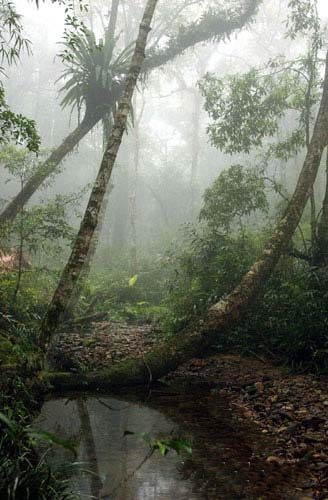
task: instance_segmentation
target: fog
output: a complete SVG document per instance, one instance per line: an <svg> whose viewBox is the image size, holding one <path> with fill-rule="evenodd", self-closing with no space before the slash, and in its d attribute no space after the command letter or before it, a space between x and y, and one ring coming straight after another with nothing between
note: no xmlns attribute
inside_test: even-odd
<svg viewBox="0 0 328 500"><path fill-rule="evenodd" d="M125 137L112 180L113 184L102 232L105 247L111 244L127 251L131 242L131 192L136 190L136 200L133 208L139 249L144 253L157 247L157 251L176 236L182 224L196 220L202 203L202 193L226 166L244 158L231 158L210 145L206 132L208 117L203 109L203 102L197 83L207 71L223 76L233 73L246 71L253 66L258 66L279 55L289 58L294 57L302 50L303 41L299 38L292 43L284 35L287 12L287 1L263 1L256 17L249 27L231 35L230 40L203 43L188 50L181 56L149 74L146 82L140 84L134 99L134 112L139 125L137 131L131 125ZM16 66L6 69L7 75L4 81L8 103L14 110L35 120L41 137L41 149L50 150L58 145L77 123L77 112L61 108L60 77L64 67L58 55L61 49L65 15L64 5L41 3L38 9L34 3L19 1L16 8L23 16L24 30L32 46L32 55L23 54ZM97 125L62 163L61 171L49 186L33 196L30 203L36 203L57 193L71 193L84 188L94 180L102 153L102 127ZM129 11L131 30L124 32L123 7L119 12L117 33L119 46L134 39L142 2L124 2L124 9ZM97 38L102 36L101 24L108 19L108 6L101 2L91 2L87 13L82 17L88 27L93 24ZM170 32L177 29L180 22L194 18L212 2L203 1L184 8L180 17L167 27ZM8 175L1 170L2 198L7 199L17 191L15 180L5 185ZM155 23L163 23L163 16L170 18L170 7L160 2ZM323 0L318 4L322 25L326 24L328 9ZM138 164L134 165L133 154L138 142ZM87 191L79 205L82 214L87 199ZM165 29L157 44L165 43ZM175 5L184 4L178 1Z"/></svg>
<svg viewBox="0 0 328 500"><path fill-rule="evenodd" d="M220 77L248 71L253 67L260 67L279 55L290 61L306 51L307 41L300 35L293 40L286 38L287 0L267 0L261 3L257 13L250 24L221 41L210 40L193 46L180 55L159 68L151 71L139 84L133 100L135 124L130 120L112 177L108 203L101 225L101 235L97 253L102 265L113 265L112 256L116 253L128 255L132 247L137 247L137 254L159 256L169 250L171 243L181 238L181 231L185 224L197 223L205 190L223 170L235 163L250 164L259 153L253 150L249 155L240 154L228 155L211 145L206 129L210 119L204 108L204 99L197 84L208 71ZM65 26L65 4L43 2L37 7L34 3L21 0L17 4L17 10L22 16L24 32L31 43L32 54L22 52L16 64L5 68L6 74L3 80L10 109L34 119L41 138L41 151L50 151L57 147L79 122L77 110L61 106L63 95L60 89L66 80L60 79L65 68L60 56ZM81 192L78 203L68 214L70 224L77 229L102 157L104 140L102 123L98 123L60 164L60 171L31 197L27 206L31 206L51 200L58 193L67 195ZM208 1L196 2L179 0L170 6L165 2L159 2L149 46L163 47L171 35L178 31L179 26L200 18L203 11L218 3ZM135 39L144 2L125 1L119 6L116 31L118 51ZM87 12L83 13L75 5L75 13L95 35L97 40L102 39L109 17L109 8L105 2L90 2ZM287 191L292 192L302 161L301 154L282 167L274 159L268 167L269 173L284 179ZM19 191L19 182L1 168L2 207ZM325 33L328 15L328 5L322 0L318 4L321 26ZM269 196L273 214L279 197L273 191ZM285 118L284 126L287 134L294 117ZM263 224L260 215L253 219L252 225ZM320 197L323 193L319 181L316 188ZM69 253L66 247L62 256Z"/></svg>

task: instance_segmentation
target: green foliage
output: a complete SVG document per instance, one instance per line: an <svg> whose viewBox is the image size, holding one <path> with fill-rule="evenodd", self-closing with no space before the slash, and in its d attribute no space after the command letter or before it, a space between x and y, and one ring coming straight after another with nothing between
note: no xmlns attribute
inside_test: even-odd
<svg viewBox="0 0 328 500"><path fill-rule="evenodd" d="M11 228L12 233L20 234L24 241L24 248L30 252L35 252L42 250L52 249L58 254L62 253L63 246L74 239L76 231L67 221L67 208L72 202L69 196L57 195L54 199L48 203L43 205L39 205L22 212L22 220L15 221Z"/></svg>
<svg viewBox="0 0 328 500"><path fill-rule="evenodd" d="M247 171L236 164L222 174L205 194L205 203L200 216L207 224L209 235L208 241L220 241L220 230L231 231L233 220L258 208L262 210L267 208L263 182L264 173L276 159L286 161L295 158L309 143L311 130L322 87L322 61L320 57L322 38L316 0L290 0L288 17L286 21L286 37L293 40L299 37L306 40L308 49L306 54L288 61L281 57L271 60L262 68L254 68L244 74L229 76L223 79L207 74L199 85L205 98L205 108L211 119L208 130L212 144L227 154L250 153L256 148L261 154L261 172ZM327 306L327 269L320 270L298 265L292 260L285 258L267 286L264 295L252 309L242 325L221 337L220 348L232 348L246 351L262 351L266 354L275 355L295 367L328 370ZM188 266L184 265L183 278L188 277L183 295L176 292L176 304L180 304L181 310L190 311L190 306L207 297L210 289L215 290L211 282L200 286L197 267L191 265L196 255L201 255L205 263L211 262L211 257L195 251L190 253ZM270 179L274 190L286 198L282 189L276 181ZM283 120L293 124L287 135L282 129ZM261 234L253 234L253 240L261 241ZM211 275L211 265L204 275L209 279ZM218 254L224 256L224 250L218 246ZM224 294L229 291L230 284L226 283ZM302 235L309 229L304 223ZM225 260L222 268L229 269ZM214 261L219 273L221 267ZM235 235L235 242L242 237ZM279 140L273 136L279 132ZM235 257L238 263L239 252Z"/></svg>
<svg viewBox="0 0 328 500"><path fill-rule="evenodd" d="M41 440L50 443L55 443L75 452L71 444L50 434L33 430L29 424L29 410L21 399L21 391L23 390L31 408L31 392L18 376L10 384L10 391L1 393L2 402L0 416L0 497L10 500L17 500L22 499L31 500L40 499L69 500L76 497L67 491L67 482L59 478L57 474L52 472L45 462L45 455L39 458L35 446L37 442Z"/></svg>
<svg viewBox="0 0 328 500"><path fill-rule="evenodd" d="M35 455L29 448L29 444L18 438L13 441L6 434L0 438L0 492L1 498L12 500L23 498L27 500L42 499L46 499L51 498L55 500L61 500L74 498L66 492L67 484L58 482L43 460L38 460ZM13 456L11 454L7 455L10 446L15 447L18 453Z"/></svg>
<svg viewBox="0 0 328 500"><path fill-rule="evenodd" d="M63 195L56 195L52 200L48 199L45 203L42 199L39 204L21 210L19 216L9 227L7 237L11 239L14 245L18 238L23 244L25 250L29 252L34 252L41 249L45 250L51 248L55 244L55 248L58 254L62 250L65 240L70 242L75 237L75 231L68 222L69 216L69 211L75 210L75 215L78 215L77 206L79 206L81 198L85 192L85 188L73 194ZM39 170L40 166L40 158L26 150L17 148L12 145L8 145L0 149L0 164L10 173L13 178L19 178L22 187ZM47 187L53 182L53 177L48 180ZM10 182L10 178L5 182Z"/></svg>
<svg viewBox="0 0 328 500"><path fill-rule="evenodd" d="M35 412L39 410L45 388L35 375L40 368L43 357L36 347L37 336L34 330L26 326L9 316L0 313L0 363L1 369L0 392L0 498L11 500L18 500L23 499L32 500L41 499L68 500L76 498L67 491L67 482L57 472L53 472L45 462L45 453L41 456L36 449L41 441L47 444L57 444L75 452L72 444L58 437L42 431L35 430L31 425L31 420Z"/></svg>
<svg viewBox="0 0 328 500"><path fill-rule="evenodd" d="M267 153L264 159L263 164L265 161L268 166L269 159L276 158L285 162L291 159L296 157L305 145L305 138L304 129L299 128L294 131L292 131L288 137L284 140L280 140L279 142L270 144L267 150Z"/></svg>
<svg viewBox="0 0 328 500"><path fill-rule="evenodd" d="M283 268L275 275L265 293L263 303L263 308L254 315L255 324L264 323L263 327L270 338L270 347L291 365L298 368L308 368L328 371L328 337L327 333L328 319L328 296L327 291L328 277L327 270L301 269L294 268L293 273Z"/></svg>
<svg viewBox="0 0 328 500"><path fill-rule="evenodd" d="M1 27L0 32L0 74L4 74L4 68L1 66L4 62L11 65L17 62L23 49L30 53L30 41L23 36L23 28L21 22L21 17L17 12L14 3L9 0L0 0L0 23ZM12 111L10 109L6 102L4 88L0 80L0 145L6 144L12 141L16 144L22 145L31 151L37 152L40 144L40 139L37 133L34 121Z"/></svg>
<svg viewBox="0 0 328 500"><path fill-rule="evenodd" d="M125 431L124 436L132 435L141 438L149 447L152 454L157 449L162 456L166 456L169 451L172 450L176 452L179 456L183 452L185 452L192 456L192 448L190 444L186 440L178 438L172 439L160 439L154 440L149 434L144 432L140 433L137 433L129 431Z"/></svg>
<svg viewBox="0 0 328 500"><path fill-rule="evenodd" d="M17 12L14 3L9 0L0 0L0 22L1 26L0 35L0 59L1 63L5 62L10 65L18 61L21 51L25 49L29 54L30 50L30 41L23 36L23 28L21 22L21 17ZM0 74L4 69L0 67Z"/></svg>
<svg viewBox="0 0 328 500"><path fill-rule="evenodd" d="M265 192L265 186L263 176L253 170L244 168L242 165L233 165L228 169L223 171L210 188L206 189L204 196L204 205L200 212L200 220L205 220L209 227L214 231L223 230L227 232L235 220L241 221L244 216L248 216L258 210L266 211L268 208L268 204Z"/></svg>
<svg viewBox="0 0 328 500"><path fill-rule="evenodd" d="M85 25L81 20L76 14L77 9L82 13L88 11L88 5L82 0L78 0L78 5L74 2L69 1L65 1L65 8L64 31L63 37L64 41L64 47L59 56L63 63L69 62L72 58L71 49L74 49L79 43L80 36L82 36L86 33L87 29ZM36 0L37 4L38 6L38 0Z"/></svg>
<svg viewBox="0 0 328 500"><path fill-rule="evenodd" d="M76 450L74 445L68 441L60 438L50 433L43 431L39 431L34 429L28 425L25 426L17 424L13 419L12 421L9 417L0 411L0 423L4 424L5 430L14 443L15 442L20 439L27 441L31 447L38 441L44 441L48 443L55 444L59 445L70 451L76 456Z"/></svg>
<svg viewBox="0 0 328 500"><path fill-rule="evenodd" d="M167 308L162 303L163 296L166 292L167 279L169 274L167 255L159 255L155 257L139 255L138 264L138 274L131 277L130 266L130 254L113 254L106 268L103 264L103 255L98 255L94 268L85 282L81 291L80 298L75 312L78 317L100 312L107 312L109 319L146 322L158 322L166 314Z"/></svg>
<svg viewBox="0 0 328 500"><path fill-rule="evenodd" d="M257 211L266 211L268 207L262 173L244 167L240 165L234 165L222 172L210 188L205 191L203 207L200 212L200 219L205 223L198 228L186 227L184 237L179 249L175 249L175 256L171 265L171 276L169 282L169 292L164 302L170 312L166 317L166 330L170 332L178 330L183 327L194 318L204 313L208 307L234 288L255 259L262 245L261 236L251 231L244 223L246 217Z"/></svg>
<svg viewBox="0 0 328 500"><path fill-rule="evenodd" d="M269 143L268 153L286 161L302 149L309 140L309 132L313 117L313 110L319 99L322 85L320 63L318 53L322 45L322 38L316 0L289 0L289 13L286 23L287 28L286 37L294 40L299 34L308 40L308 50L306 54L287 62L282 56L270 61L262 68L253 68L246 73L228 76L223 79L207 73L199 85L205 100L205 109L212 120L208 127L208 132L213 145L226 153L250 153L253 148L261 148ZM272 144L271 140L281 127L281 118L295 116L296 127L286 139Z"/></svg>
<svg viewBox="0 0 328 500"><path fill-rule="evenodd" d="M40 151L38 155L30 151L23 148L8 144L4 146L0 149L0 163L8 172L11 176L18 179L24 183L38 171L42 162L42 158L46 153ZM11 178L9 178L6 183L10 182Z"/></svg>
<svg viewBox="0 0 328 500"><path fill-rule="evenodd" d="M17 282L17 270L7 273L0 274L0 306L2 313L29 326L37 326L45 312L54 290L59 276L59 271L49 269L33 267L24 271L20 291L14 302L13 297Z"/></svg>
<svg viewBox="0 0 328 500"><path fill-rule="evenodd" d="M322 47L322 35L320 31L320 21L317 8L317 0L289 0L288 4L289 14L286 23L287 31L286 35L292 40L301 35L311 37L312 46L318 49Z"/></svg>
<svg viewBox="0 0 328 500"><path fill-rule="evenodd" d="M4 145L12 141L16 144L25 146L29 150L35 152L39 151L40 140L35 127L35 122L27 118L20 114L17 114L10 110L5 99L5 93L1 83L0 84L0 145Z"/></svg>
<svg viewBox="0 0 328 500"><path fill-rule="evenodd" d="M138 279L138 275L137 274L135 275L130 279L128 283L129 287L131 287L135 285Z"/></svg>
<svg viewBox="0 0 328 500"><path fill-rule="evenodd" d="M269 153L279 158L287 160L301 150L306 144L306 134L314 115L313 110L318 101L322 83L320 76L320 67L317 54L311 49L306 55L287 62L280 58L269 61L265 67L257 69L253 68L248 73L229 76L224 79L219 79L212 75L207 75L200 83L200 87L205 99L205 108L212 120L207 129L212 143L216 147L229 154L240 153L250 153L253 148L262 148L266 145ZM296 126L285 140L273 142L268 140L274 137L280 129L282 117L287 117L289 113L294 113Z"/></svg>
<svg viewBox="0 0 328 500"><path fill-rule="evenodd" d="M182 243L182 250L176 252L175 264L169 283L169 290L165 303L170 312L166 318L165 330L169 333L179 330L195 318L204 313L210 306L235 287L256 257L259 243L251 233L245 231L242 236L236 235L235 236L219 233L208 228L197 230L188 228Z"/></svg>
<svg viewBox="0 0 328 500"><path fill-rule="evenodd" d="M4 304L12 305L8 292L12 287L16 277L16 285L14 285L13 297L17 300L18 292L22 293L22 285L29 287L31 294L29 299L24 291L17 309L19 317L26 315L28 307L38 309L37 305L32 306L32 298L40 298L36 288L40 283L37 276L36 286L30 285L29 278L22 279L23 274L32 272L32 265L29 261L37 256L40 264L41 255L47 254L47 260L52 256L52 261L57 260L61 261L63 251L74 238L77 231L68 223L72 211L75 217L79 217L78 208L87 187L72 194L54 196L53 199L41 200L38 205L34 205L21 209L17 217L2 233L3 238L2 245L6 244L9 251L16 256L15 261L16 267L6 276L0 276L0 280L5 286L2 295L0 292L0 301ZM5 182L9 182L14 178L18 178L22 187L39 169L40 162L36 155L8 144L0 150L0 163L10 174L10 178ZM44 300L41 299L41 309L44 309ZM47 186L54 180L49 179ZM44 276L45 282L49 278ZM47 271L52 271L48 267Z"/></svg>
<svg viewBox="0 0 328 500"><path fill-rule="evenodd" d="M95 312L107 312L109 319L120 320L134 321L157 322L166 312L166 308L160 304L162 293L160 289L160 281L153 280L155 273L149 276L146 272L136 275L130 279L127 269L120 269L118 265L115 269L99 272L93 272L85 283L81 293L80 299L77 305L76 314L80 316L91 314ZM156 277L162 274L162 269L156 269Z"/></svg>
<svg viewBox="0 0 328 500"><path fill-rule="evenodd" d="M286 82L277 83L270 75L260 75L255 68L244 74L228 76L224 79L220 79L208 73L199 85L205 100L205 109L213 121L208 126L208 132L212 144L227 153L231 154L241 152L249 153L252 148L262 146L264 138L273 136L278 131L279 121L288 106L287 101L290 93L290 89Z"/></svg>
<svg viewBox="0 0 328 500"><path fill-rule="evenodd" d="M32 251L49 246L56 241L72 240L75 232L71 226L67 222L69 209L79 203L81 196L84 192L79 192L73 195L57 195L47 203L41 201L39 205L26 209L20 210L20 216L12 223L8 232L7 236L14 240L18 237L24 244L25 250ZM4 166L13 177L19 179L22 187L38 170L40 163L39 159L33 154L23 149L19 149L11 145L7 145L0 150L0 164ZM60 249L60 245L58 245L58 252ZM6 181L10 182L11 178Z"/></svg>
<svg viewBox="0 0 328 500"><path fill-rule="evenodd" d="M10 316L0 313L0 364L15 368L18 367L23 372L26 377L39 368L41 364L42 354L36 347L37 336L34 330L15 320Z"/></svg>
<svg viewBox="0 0 328 500"><path fill-rule="evenodd" d="M218 348L222 350L232 350L246 353L255 352L277 359L295 369L310 370L318 372L328 372L328 296L327 291L328 277L327 270L321 271L311 269L301 266L290 258L286 258L280 264L277 270L266 287L263 294L249 311L242 324L237 328L222 336Z"/></svg>

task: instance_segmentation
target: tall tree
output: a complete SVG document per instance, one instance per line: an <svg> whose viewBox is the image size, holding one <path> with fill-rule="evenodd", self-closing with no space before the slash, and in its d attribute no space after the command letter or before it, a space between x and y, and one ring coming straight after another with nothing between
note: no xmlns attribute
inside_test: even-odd
<svg viewBox="0 0 328 500"><path fill-rule="evenodd" d="M76 239L69 259L42 324L40 337L41 345L45 345L50 339L60 322L73 294L76 283L82 270L87 257L92 238L97 226L103 201L126 127L133 95L145 56L145 51L148 35L158 0L148 0L146 6L140 26L135 48L128 74L123 87L123 91L115 117L113 128L108 141L94 186Z"/></svg>
<svg viewBox="0 0 328 500"><path fill-rule="evenodd" d="M131 254L130 267L131 276L134 276L137 272L137 255L138 251L137 232L137 196L140 155L140 128L145 106L145 101L142 95L141 107L137 115L134 120L133 137L133 170L130 184L129 201L130 236L131 241L130 256ZM136 101L133 106L136 110Z"/></svg>
<svg viewBox="0 0 328 500"><path fill-rule="evenodd" d="M229 9L223 8L210 9L202 15L200 19L185 26L181 26L177 33L169 38L168 42L160 49L153 47L149 50L142 70L146 73L165 64L183 53L189 48L201 42L213 39L220 41L226 39L235 31L242 29L253 17L261 0L243 0L238 6ZM48 177L52 174L63 159L104 116L105 107L109 104L107 96L99 100L99 96L103 96L103 92L98 92L99 106L95 109L86 107L85 115L81 123L50 156L35 175L13 199L7 206L0 215L0 229L10 222L16 217L20 210L29 200L34 193ZM93 84L88 87L95 89L95 85Z"/></svg>
<svg viewBox="0 0 328 500"><path fill-rule="evenodd" d="M315 266L319 266L319 267L328 265L328 150L326 156L326 167L325 171L326 183L325 192L322 205L321 213L316 229L316 237L314 247L312 253L312 262Z"/></svg>

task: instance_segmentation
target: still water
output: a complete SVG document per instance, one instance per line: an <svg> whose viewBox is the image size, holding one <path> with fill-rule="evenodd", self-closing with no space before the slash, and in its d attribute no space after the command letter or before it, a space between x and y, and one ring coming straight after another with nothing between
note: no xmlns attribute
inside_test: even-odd
<svg viewBox="0 0 328 500"><path fill-rule="evenodd" d="M260 457L265 444L263 436L258 431L241 424L228 407L227 403L212 395L192 390L182 393L158 389L146 398L131 396L124 399L113 396L95 394L82 396L60 397L47 401L37 422L38 426L62 438L73 440L76 444L78 454L76 461L80 463L76 470L70 472L70 488L82 498L93 498L107 500L229 500L272 498L296 498L287 494L287 488L282 486L277 491L277 485L282 478L269 478ZM179 456L172 452L162 458L157 451L149 458L149 448L143 440L135 436L124 436L124 431L147 432L152 438L178 436L188 440L193 448L193 456ZM49 452L48 459L53 466L66 463L72 458L68 450L56 446Z"/></svg>

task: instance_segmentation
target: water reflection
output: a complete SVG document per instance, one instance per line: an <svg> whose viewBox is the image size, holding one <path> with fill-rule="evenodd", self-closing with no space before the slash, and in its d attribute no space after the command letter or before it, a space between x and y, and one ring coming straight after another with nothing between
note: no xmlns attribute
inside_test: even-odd
<svg viewBox="0 0 328 500"><path fill-rule="evenodd" d="M45 402L38 425L66 439L73 439L78 445L78 462L87 463L88 472L80 472L72 478L71 487L81 495L111 500L167 500L171 499L188 500L200 498L191 495L192 485L190 480L183 480L180 469L182 458L170 453L165 459L154 454L151 459L147 459L149 452L148 446L135 436L123 437L124 431L142 432L146 431L153 436L165 436L178 431L178 426L157 411L137 404L128 404L112 398L104 397L98 398L90 397L86 399L79 398L75 400L57 399ZM64 449L57 448L52 450L50 458L52 464L62 463L70 459L70 452Z"/></svg>
<svg viewBox="0 0 328 500"><path fill-rule="evenodd" d="M208 393L175 393L159 390L147 403L129 402L112 397L90 395L86 397L80 396L73 399L59 398L46 402L37 425L65 439L72 439L77 443L78 461L83 463L88 472L78 471L71 476L70 487L84 498L93 498L107 500L221 500L296 499L295 492L290 492L290 470L280 472L265 469L265 460L260 458L264 446L263 437L256 429L247 427L234 417L226 402ZM145 443L135 436L122 437L126 430L137 432L146 432L156 438L178 433L190 441L193 447L193 457L179 457L172 453L164 458L157 453L148 459L149 449ZM70 452L61 448L52 449L49 458L52 464L61 464L71 459Z"/></svg>

